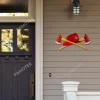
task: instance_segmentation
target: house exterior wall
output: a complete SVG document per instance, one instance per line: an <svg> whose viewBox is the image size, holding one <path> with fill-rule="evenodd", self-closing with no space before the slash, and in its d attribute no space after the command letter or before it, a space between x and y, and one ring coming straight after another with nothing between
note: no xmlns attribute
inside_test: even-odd
<svg viewBox="0 0 100 100"><path fill-rule="evenodd" d="M61 100L63 99L63 95L61 83L63 81L79 81L80 83L79 87L79 91L91 91L95 92L96 91L100 91L100 0L82 0L82 4L81 11L79 16L74 16L71 11L69 6L70 4L69 0L44 0L44 22L43 45L44 60L43 67L44 74L43 78L44 94L44 100ZM81 44L88 48L88 50L86 51L74 45L72 46L67 47L61 51L57 50L60 46L61 45L57 45L56 46L55 41L60 32L64 37L65 37L72 33L76 31L79 35L79 37L83 37L85 32L88 35L91 41L91 44L87 45L84 44L84 42L80 43ZM51 77L49 77L49 73L51 73Z"/></svg>

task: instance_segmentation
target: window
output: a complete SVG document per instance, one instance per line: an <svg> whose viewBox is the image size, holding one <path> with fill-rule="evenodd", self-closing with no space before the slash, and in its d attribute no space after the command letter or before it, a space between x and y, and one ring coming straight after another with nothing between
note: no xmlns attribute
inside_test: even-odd
<svg viewBox="0 0 100 100"><path fill-rule="evenodd" d="M1 32L1 51L4 52L13 52L13 30L11 29L2 29Z"/></svg>
<svg viewBox="0 0 100 100"><path fill-rule="evenodd" d="M18 51L29 51L29 33L28 35L29 30L27 29L17 29L17 43Z"/></svg>
<svg viewBox="0 0 100 100"><path fill-rule="evenodd" d="M21 0L0 0L0 16L28 16L28 0L23 0L25 1Z"/></svg>
<svg viewBox="0 0 100 100"><path fill-rule="evenodd" d="M0 16L28 16L28 13L0 13Z"/></svg>

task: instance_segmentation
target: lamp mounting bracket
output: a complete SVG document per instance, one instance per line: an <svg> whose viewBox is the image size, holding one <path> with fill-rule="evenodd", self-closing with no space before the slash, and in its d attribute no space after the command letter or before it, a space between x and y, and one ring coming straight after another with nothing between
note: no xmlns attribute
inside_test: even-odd
<svg viewBox="0 0 100 100"><path fill-rule="evenodd" d="M83 0L78 0L80 4L80 6L81 8L83 4ZM69 3L72 7L73 3L74 0L69 0Z"/></svg>

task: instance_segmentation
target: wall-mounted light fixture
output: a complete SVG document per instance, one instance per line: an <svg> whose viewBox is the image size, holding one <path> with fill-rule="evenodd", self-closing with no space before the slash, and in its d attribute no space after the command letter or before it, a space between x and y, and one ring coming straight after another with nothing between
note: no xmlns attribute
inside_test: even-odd
<svg viewBox="0 0 100 100"><path fill-rule="evenodd" d="M73 0L73 14L75 15L79 15L80 11L80 0Z"/></svg>

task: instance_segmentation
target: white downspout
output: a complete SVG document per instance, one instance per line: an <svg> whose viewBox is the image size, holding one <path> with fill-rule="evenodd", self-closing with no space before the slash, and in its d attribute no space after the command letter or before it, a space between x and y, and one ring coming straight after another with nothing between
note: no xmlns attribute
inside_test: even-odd
<svg viewBox="0 0 100 100"><path fill-rule="evenodd" d="M64 81L66 82L62 82L63 89L64 93L64 100L77 100L76 95L77 90L78 92L78 86L80 83L79 82L69 81Z"/></svg>

